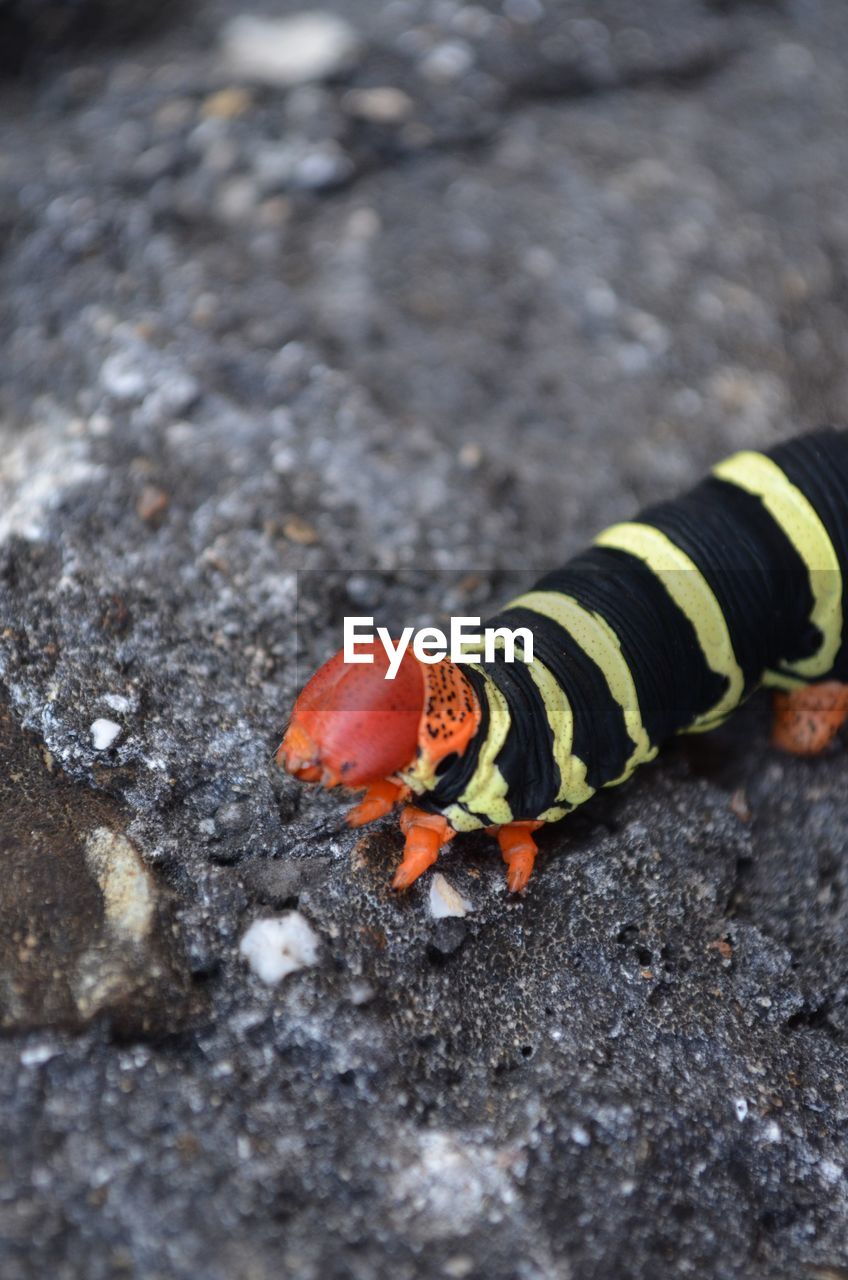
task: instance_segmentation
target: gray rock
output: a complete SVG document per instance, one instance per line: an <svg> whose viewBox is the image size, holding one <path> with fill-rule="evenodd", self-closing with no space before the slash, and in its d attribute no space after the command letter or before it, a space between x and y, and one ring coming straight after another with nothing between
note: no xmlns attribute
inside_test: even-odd
<svg viewBox="0 0 848 1280"><path fill-rule="evenodd" d="M265 194L287 190L320 191L340 186L353 175L354 164L335 141L327 140L315 144L302 141L264 147L254 156L254 166L257 183Z"/></svg>
<svg viewBox="0 0 848 1280"><path fill-rule="evenodd" d="M436 963L443 961L447 957L453 955L463 944L467 935L467 928L463 921L456 919L447 919L438 921L434 928L431 940L428 947L428 956Z"/></svg>
<svg viewBox="0 0 848 1280"><path fill-rule="evenodd" d="M124 833L125 819L116 806L64 778L49 753L17 728L6 708L0 709L0 841L4 870L0 892L0 1025L5 1033L43 1026L79 1028L104 1015L125 1036L176 1030L193 1011L187 968L172 931L173 917L168 895L145 866L139 852ZM30 1056L30 1067L48 1059Z"/></svg>
<svg viewBox="0 0 848 1280"><path fill-rule="evenodd" d="M0 72L17 74L30 73L47 59L67 52L69 47L82 47L125 40L153 32L164 23L179 15L183 7L181 0L142 0L131 5L114 5L105 0L75 0L71 5L59 0L5 0L0 13Z"/></svg>
<svg viewBox="0 0 848 1280"><path fill-rule="evenodd" d="M249 894L258 901L281 907L296 901L303 892L321 884L330 876L332 868L330 859L321 857L286 861L253 861L244 868L243 879Z"/></svg>
<svg viewBox="0 0 848 1280"><path fill-rule="evenodd" d="M773 1280L836 1274L848 1267L845 1157L848 918L845 747L816 762L777 759L768 746L767 704L756 698L717 734L676 743L632 781L542 834L539 867L524 897L508 899L498 850L484 835L454 840L439 867L470 913L433 921L427 878L401 898L388 889L402 840L393 820L356 833L342 823L344 801L278 777L271 762L298 686L338 644L341 614L372 610L391 626L492 608L609 522L692 481L718 456L843 414L848 389L842 268L848 188L848 17L839 6L646 3L345 4L360 43L353 64L296 90L245 89L211 51L234 5L205 3L155 40L4 89L0 123L0 224L3 228L0 414L0 841L0 1272L5 1280L147 1277L434 1277ZM296 907L322 942L316 962L266 986L238 953L252 922ZM353 168L335 185L260 180L264 154L348 156ZM452 42L471 52L452 78L429 79L426 58ZM91 737L97 719L121 725L107 750ZM398 89L392 111L367 94Z"/></svg>

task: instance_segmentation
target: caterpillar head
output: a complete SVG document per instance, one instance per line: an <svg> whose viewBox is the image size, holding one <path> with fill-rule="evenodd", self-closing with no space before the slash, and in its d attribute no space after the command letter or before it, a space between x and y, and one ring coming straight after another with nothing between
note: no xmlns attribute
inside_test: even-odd
<svg viewBox="0 0 848 1280"><path fill-rule="evenodd" d="M435 664L422 664L407 648L394 679L385 679L389 661L384 648L375 642L371 648L373 663L346 664L340 650L309 681L295 703L288 728L275 756L277 764L302 781L356 788L406 772L424 755L432 768L449 754L461 755L479 725L481 716L477 699L464 673L447 659ZM360 652L368 653L368 646L360 646Z"/></svg>
<svg viewBox="0 0 848 1280"><path fill-rule="evenodd" d="M382 645L372 645L373 664L345 664L341 650L325 663L306 685L295 704L287 731L276 755L277 764L303 781L320 781L325 786L360 787L400 771L414 759L425 698L424 681L419 663L408 650L393 681L385 678L389 660ZM361 646L360 651L367 654L367 646Z"/></svg>

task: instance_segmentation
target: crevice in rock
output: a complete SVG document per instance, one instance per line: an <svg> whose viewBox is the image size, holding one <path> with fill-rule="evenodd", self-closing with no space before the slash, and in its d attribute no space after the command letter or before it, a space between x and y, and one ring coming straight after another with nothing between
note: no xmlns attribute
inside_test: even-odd
<svg viewBox="0 0 848 1280"><path fill-rule="evenodd" d="M820 1031L836 1042L842 1042L843 1036L838 1027L830 1019L831 1005L826 1001L819 1005L805 1003L802 1009L788 1018L783 1025L783 1029L788 1032L801 1031Z"/></svg>

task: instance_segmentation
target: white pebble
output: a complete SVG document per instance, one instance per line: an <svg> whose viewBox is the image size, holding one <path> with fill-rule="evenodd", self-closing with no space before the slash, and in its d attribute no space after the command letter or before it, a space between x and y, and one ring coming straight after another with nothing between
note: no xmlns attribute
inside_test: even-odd
<svg viewBox="0 0 848 1280"><path fill-rule="evenodd" d="M302 968L317 964L320 939L304 916L294 910L283 917L256 920L248 929L241 941L239 950L252 969L262 981L270 985L275 985L288 975Z"/></svg>
<svg viewBox="0 0 848 1280"><path fill-rule="evenodd" d="M103 437L107 436L111 433L113 425L111 418L107 414L98 412L91 415L88 421L88 429L91 435L97 437Z"/></svg>
<svg viewBox="0 0 848 1280"><path fill-rule="evenodd" d="M118 713L127 714L131 712L133 708L133 704L131 699L124 695L107 693L102 696L101 701L112 710Z"/></svg>
<svg viewBox="0 0 848 1280"><path fill-rule="evenodd" d="M748 1104L746 1099L742 1098L738 1098L733 1101L734 1108L737 1118L740 1122L745 1120L748 1114Z"/></svg>
<svg viewBox="0 0 848 1280"><path fill-rule="evenodd" d="M446 879L441 873L435 873L431 879L429 897L429 905L430 913L435 920L450 917L465 917L470 908L470 904L463 897Z"/></svg>
<svg viewBox="0 0 848 1280"><path fill-rule="evenodd" d="M402 122L412 114L414 105L412 100L403 90L390 86L362 89L352 89L345 94L342 100L342 106L351 115L380 124L390 124Z"/></svg>
<svg viewBox="0 0 848 1280"><path fill-rule="evenodd" d="M828 1159L822 1159L819 1164L819 1170L824 1180L832 1185L837 1182L843 1177L843 1167Z"/></svg>
<svg viewBox="0 0 848 1280"><path fill-rule="evenodd" d="M31 1067L41 1065L59 1054L61 1050L51 1045L42 1043L29 1046L21 1051L20 1058L21 1064L26 1067Z"/></svg>
<svg viewBox="0 0 848 1280"><path fill-rule="evenodd" d="M574 1125L571 1130L571 1138L578 1146L587 1147L591 1144L591 1137L585 1128L580 1125Z"/></svg>
<svg viewBox="0 0 848 1280"><path fill-rule="evenodd" d="M99 751L108 750L114 743L121 731L121 725L106 718L98 718L89 726L94 750Z"/></svg>
<svg viewBox="0 0 848 1280"><path fill-rule="evenodd" d="M239 15L225 25L222 35L223 54L228 68L233 75L279 87L289 87L329 78L350 64L355 54L358 42L353 28L337 15L320 11L301 13L278 19Z"/></svg>
<svg viewBox="0 0 848 1280"><path fill-rule="evenodd" d="M224 220L237 224L247 217L255 207L257 199L257 189L255 185L250 179L241 177L232 179L223 185L219 193L218 202L219 211Z"/></svg>
<svg viewBox="0 0 848 1280"><path fill-rule="evenodd" d="M137 944L145 939L152 927L155 907L153 884L137 851L127 837L106 827L98 827L86 838L85 855L87 866L99 884L103 896L105 919L112 933L120 940Z"/></svg>
<svg viewBox="0 0 848 1280"><path fill-rule="evenodd" d="M296 470L298 460L298 456L296 452L292 447L284 446L272 452L271 459L271 466L274 473L282 475L289 474Z"/></svg>
<svg viewBox="0 0 848 1280"><path fill-rule="evenodd" d="M101 366L100 375L101 384L109 395L122 403L140 399L147 389L147 378L134 360L132 354L124 351L118 351L108 357Z"/></svg>

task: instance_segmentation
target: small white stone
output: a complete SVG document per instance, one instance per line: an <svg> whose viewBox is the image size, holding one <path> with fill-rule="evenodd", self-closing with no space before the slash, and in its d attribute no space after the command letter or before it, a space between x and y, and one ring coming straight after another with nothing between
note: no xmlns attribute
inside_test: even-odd
<svg viewBox="0 0 848 1280"><path fill-rule="evenodd" d="M474 1270L474 1259L465 1255L455 1255L446 1261L443 1268L443 1273L453 1280L462 1280Z"/></svg>
<svg viewBox="0 0 848 1280"><path fill-rule="evenodd" d="M830 1184L834 1184L842 1178L843 1174L843 1167L828 1159L824 1159L819 1162L819 1170L824 1180Z"/></svg>
<svg viewBox="0 0 848 1280"><path fill-rule="evenodd" d="M153 921L155 902L152 882L138 853L127 837L106 827L99 827L90 833L85 843L85 855L87 866L98 882L103 895L106 922L113 934L122 941L141 943L150 931Z"/></svg>
<svg viewBox="0 0 848 1280"><path fill-rule="evenodd" d="M574 1125L571 1130L571 1138L578 1146L587 1147L591 1144L591 1137L585 1128L580 1125Z"/></svg>
<svg viewBox="0 0 848 1280"><path fill-rule="evenodd" d="M738 1098L734 1100L733 1104L737 1119L741 1122L745 1120L748 1114L748 1104L746 1098Z"/></svg>
<svg viewBox="0 0 848 1280"><path fill-rule="evenodd" d="M376 992L373 986L366 981L360 980L351 984L348 993L348 997L351 1003L357 1007L367 1004L374 999Z"/></svg>
<svg viewBox="0 0 848 1280"><path fill-rule="evenodd" d="M401 122L409 118L414 108L413 100L402 90L391 86L360 89L352 89L345 94L342 100L342 106L348 114L380 124L391 124Z"/></svg>
<svg viewBox="0 0 848 1280"><path fill-rule="evenodd" d="M51 1045L42 1043L29 1046L20 1053L20 1061L23 1066L30 1067L41 1065L59 1054L61 1050Z"/></svg>
<svg viewBox="0 0 848 1280"><path fill-rule="evenodd" d="M229 1020L229 1028L236 1037L241 1037L248 1031L261 1024L265 1019L265 1014L260 1010L254 1008L235 1013Z"/></svg>
<svg viewBox="0 0 848 1280"><path fill-rule="evenodd" d="M100 373L101 384L110 396L123 403L140 399L147 389L148 383L145 375L134 359L132 353L124 351L118 351L107 357L103 364Z"/></svg>
<svg viewBox="0 0 848 1280"><path fill-rule="evenodd" d="M275 985L288 975L302 968L314 966L318 960L320 939L304 916L294 910L283 917L261 919L254 921L242 938L239 949L241 954L261 980L270 985Z"/></svg>
<svg viewBox="0 0 848 1280"><path fill-rule="evenodd" d="M296 452L293 448L287 446L283 446L274 451L271 456L271 466L273 471L277 474L284 475L289 474L296 470L298 461L298 456Z"/></svg>
<svg viewBox="0 0 848 1280"><path fill-rule="evenodd" d="M115 742L121 731L121 725L106 718L98 718L90 725L90 732L94 751L107 751Z"/></svg>
<svg viewBox="0 0 848 1280"><path fill-rule="evenodd" d="M222 36L224 58L231 75L283 88L325 79L339 72L353 60L358 42L353 28L337 14L315 11L301 13L278 19L239 15L225 25Z"/></svg>
<svg viewBox="0 0 848 1280"><path fill-rule="evenodd" d="M218 208L223 220L237 224L247 217L255 208L257 201L257 189L254 183L248 178L232 178L221 189L218 200Z"/></svg>
<svg viewBox="0 0 848 1280"><path fill-rule="evenodd" d="M88 429L91 435L100 438L107 436L111 433L113 425L111 418L107 414L100 412L93 413L88 421Z"/></svg>
<svg viewBox="0 0 848 1280"><path fill-rule="evenodd" d="M133 704L131 699L124 695L108 693L102 696L101 701L112 710L121 714L127 714L131 712L133 708Z"/></svg>
<svg viewBox="0 0 848 1280"><path fill-rule="evenodd" d="M446 879L441 873L435 873L431 879L429 897L429 905L430 913L435 920L450 917L464 918L470 909L470 905L464 898Z"/></svg>

